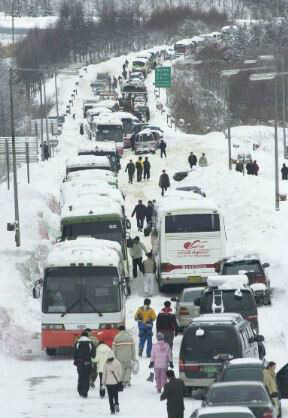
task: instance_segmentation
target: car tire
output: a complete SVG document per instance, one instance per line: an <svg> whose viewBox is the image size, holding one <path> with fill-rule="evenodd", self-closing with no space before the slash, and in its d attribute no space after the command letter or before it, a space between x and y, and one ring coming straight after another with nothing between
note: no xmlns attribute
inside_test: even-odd
<svg viewBox="0 0 288 418"><path fill-rule="evenodd" d="M56 354L56 348L46 348L46 354L49 356L55 356Z"/></svg>
<svg viewBox="0 0 288 418"><path fill-rule="evenodd" d="M191 398L192 396L192 387L186 386L185 385L184 393L184 397L188 397Z"/></svg>

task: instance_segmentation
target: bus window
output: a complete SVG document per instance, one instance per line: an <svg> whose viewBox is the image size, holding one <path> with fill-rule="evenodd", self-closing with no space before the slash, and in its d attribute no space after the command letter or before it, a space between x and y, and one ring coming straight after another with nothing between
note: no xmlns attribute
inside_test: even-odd
<svg viewBox="0 0 288 418"><path fill-rule="evenodd" d="M188 215L172 215L166 216L165 221L165 233L175 233L208 232L213 232L220 231L220 220L218 214L193 214Z"/></svg>

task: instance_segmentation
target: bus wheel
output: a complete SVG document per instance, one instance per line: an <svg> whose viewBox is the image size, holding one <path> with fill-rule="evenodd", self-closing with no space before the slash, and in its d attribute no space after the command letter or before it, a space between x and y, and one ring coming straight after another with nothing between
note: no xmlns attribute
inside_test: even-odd
<svg viewBox="0 0 288 418"><path fill-rule="evenodd" d="M54 348L46 348L46 354L49 356L55 356L56 354L56 349Z"/></svg>

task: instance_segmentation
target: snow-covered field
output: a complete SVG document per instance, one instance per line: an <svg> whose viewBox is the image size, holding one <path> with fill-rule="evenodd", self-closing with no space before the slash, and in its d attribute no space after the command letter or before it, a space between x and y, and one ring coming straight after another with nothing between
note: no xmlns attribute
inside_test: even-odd
<svg viewBox="0 0 288 418"><path fill-rule="evenodd" d="M87 75L82 71L84 78L59 76L60 113L64 111L76 82L79 80L78 93L72 109L76 114L76 121L68 115L55 158L31 166L31 184L27 186L25 166L18 170L19 181L21 248L15 250L14 233L6 231L6 223L14 221L13 192L7 190L6 184L0 184L0 205L1 209L0 236L0 391L1 415L14 418L65 417L78 417L79 413L86 417L104 417L110 415L108 400L99 398L98 390L90 390L88 400L79 399L76 389L76 371L68 353L62 353L54 358L48 358L40 348L40 301L32 299L31 292L33 282L41 273L41 264L53 242L59 234L59 188L65 173L65 158L76 155L78 147L86 141L79 133L79 127L82 120L82 100L91 96L90 82L95 78L97 71L109 71L118 77L125 57L119 57L102 64L89 66ZM288 341L286 331L288 327L286 277L288 269L287 245L288 227L288 202L281 202L280 212L275 212L274 203L273 129L261 127L243 127L232 130L233 142L240 145L239 151L251 152L260 165L259 177L243 176L238 173L228 171L227 142L222 133L211 133L205 136L185 135L166 126L166 112L162 116L156 109L152 75L148 78L149 100L153 123L160 125L165 131L165 138L168 144L167 159L160 159L159 155L151 155L151 181L129 185L127 176L122 169L119 175L120 188L126 193L126 208L128 217L139 198L144 201L161 198L158 181L162 169L166 169L171 178L175 171L188 168L187 157L192 150L198 157L205 151L209 164L207 168L197 169L192 173L193 184L202 187L209 197L213 198L224 213L227 233L229 254L238 253L258 252L264 260L271 263L270 274L273 291L272 307L259 308L261 334L265 335L267 354L267 359L276 361L278 369L287 362ZM144 358L140 360L140 373L132 380L132 387L120 394L120 415L126 418L167 417L165 403L160 403L154 385L145 381L149 374L148 359ZM137 340L137 327L133 319L136 308L142 304L144 294L140 278L133 282L132 294L127 303L127 326ZM172 295L159 295L155 288L152 306L158 313L165 299ZM199 405L198 401L186 399L185 418ZM174 362L176 371L181 337L178 336L174 345ZM123 168L130 158L137 159L127 150L121 163ZM288 418L288 405L283 402L283 416ZM257 152L251 151L254 142L261 144ZM288 193L288 183L281 185L281 192ZM165 93L161 92L160 102L166 103ZM132 234L136 233L136 226L134 218ZM145 240L149 249L149 239Z"/></svg>

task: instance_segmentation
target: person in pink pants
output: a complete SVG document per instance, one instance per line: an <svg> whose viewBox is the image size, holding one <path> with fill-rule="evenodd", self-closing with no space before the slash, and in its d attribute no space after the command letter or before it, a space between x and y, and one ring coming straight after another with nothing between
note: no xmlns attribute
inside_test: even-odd
<svg viewBox="0 0 288 418"><path fill-rule="evenodd" d="M157 343L153 345L151 353L151 361L148 368L154 368L155 378L156 382L156 386L158 393L160 393L165 384L167 380L166 372L168 368L168 364L172 369L174 366L172 360L172 352L170 346L164 340L164 335L158 331L156 338L157 338Z"/></svg>

